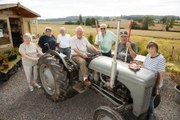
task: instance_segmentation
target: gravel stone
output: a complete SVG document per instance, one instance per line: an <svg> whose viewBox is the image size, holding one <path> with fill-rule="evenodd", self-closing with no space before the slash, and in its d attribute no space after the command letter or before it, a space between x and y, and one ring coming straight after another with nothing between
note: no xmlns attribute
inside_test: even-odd
<svg viewBox="0 0 180 120"><path fill-rule="evenodd" d="M4 82L0 82L0 120L92 120L95 109L102 105L107 106L112 104L109 101L93 90L89 90L81 94L79 94L74 97L62 102L55 103L45 97L43 89L36 89L32 92L29 91L23 69L19 68L17 73L12 76L8 81ZM175 94L175 88L174 90L175 83L169 80L169 78L165 76L164 84L163 88L161 92L161 102L157 109L155 110L156 114L156 120L180 120L180 105L174 102Z"/></svg>

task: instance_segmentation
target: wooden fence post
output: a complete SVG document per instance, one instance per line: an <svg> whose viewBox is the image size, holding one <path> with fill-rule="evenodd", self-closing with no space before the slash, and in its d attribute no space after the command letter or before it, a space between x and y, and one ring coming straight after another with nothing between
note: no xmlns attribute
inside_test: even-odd
<svg viewBox="0 0 180 120"><path fill-rule="evenodd" d="M175 60L173 58L174 48L176 47L172 46L172 51L170 55L170 61L171 61Z"/></svg>

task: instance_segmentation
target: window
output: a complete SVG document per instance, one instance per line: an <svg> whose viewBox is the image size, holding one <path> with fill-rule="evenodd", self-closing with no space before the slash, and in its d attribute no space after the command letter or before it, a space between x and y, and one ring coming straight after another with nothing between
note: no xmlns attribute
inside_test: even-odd
<svg viewBox="0 0 180 120"><path fill-rule="evenodd" d="M10 44L10 40L9 33L7 25L7 20L3 19L0 19L0 45Z"/></svg>

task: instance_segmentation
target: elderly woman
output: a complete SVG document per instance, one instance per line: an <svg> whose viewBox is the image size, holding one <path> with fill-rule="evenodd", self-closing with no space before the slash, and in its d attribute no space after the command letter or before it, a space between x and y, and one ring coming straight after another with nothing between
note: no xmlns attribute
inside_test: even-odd
<svg viewBox="0 0 180 120"><path fill-rule="evenodd" d="M26 77L29 87L30 91L33 91L34 89L34 87L40 88L41 86L36 83L36 81L38 77L37 65L39 57L37 56L42 55L44 54L38 49L37 48L32 42L31 44L32 37L30 33L25 33L23 36L23 40L24 42L20 45L19 50L19 51L22 56L22 63Z"/></svg>
<svg viewBox="0 0 180 120"><path fill-rule="evenodd" d="M146 116L150 119L148 120L152 120L155 116L154 115L154 102L155 96L159 94L160 88L162 87L163 83L163 78L165 70L165 59L162 54L161 55L158 51L158 47L157 43L151 41L151 42L148 43L146 49L147 47L148 53L145 60L143 64L144 68L151 70L154 72L158 74L158 75L154 88L150 103L150 107L148 112L148 116Z"/></svg>

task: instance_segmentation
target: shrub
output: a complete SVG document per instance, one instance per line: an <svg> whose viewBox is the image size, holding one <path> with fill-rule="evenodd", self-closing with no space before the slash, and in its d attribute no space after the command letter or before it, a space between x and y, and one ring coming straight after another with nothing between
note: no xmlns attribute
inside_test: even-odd
<svg viewBox="0 0 180 120"><path fill-rule="evenodd" d="M88 37L88 41L92 44L94 44L94 38L92 34L91 33Z"/></svg>

